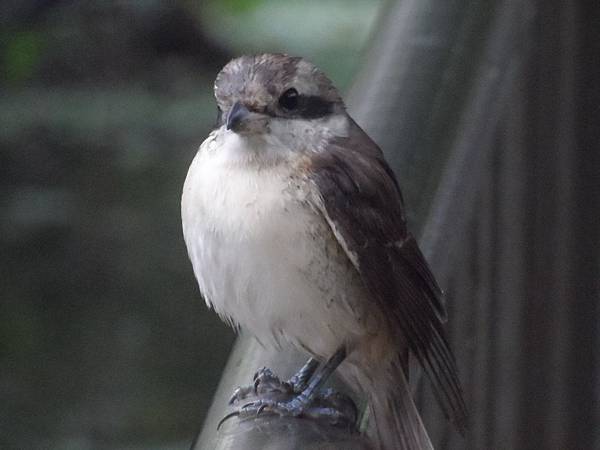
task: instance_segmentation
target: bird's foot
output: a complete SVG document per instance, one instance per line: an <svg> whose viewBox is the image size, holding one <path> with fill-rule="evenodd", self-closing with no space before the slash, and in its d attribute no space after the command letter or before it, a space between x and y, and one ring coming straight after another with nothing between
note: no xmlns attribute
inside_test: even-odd
<svg viewBox="0 0 600 450"><path fill-rule="evenodd" d="M247 418L255 418L267 413L285 417L302 417L326 422L332 425L352 427L356 423L357 415L357 409L354 403L349 397L330 389L321 389L321 386L346 355L345 348L341 347L318 371L319 363L316 359L310 358L300 370L288 381L281 381L269 368L263 368L256 372L253 385L243 387L238 387L229 401L229 405L235 405L243 401L247 402L223 418L219 423L218 428L227 420L232 417Z"/></svg>
<svg viewBox="0 0 600 450"><path fill-rule="evenodd" d="M223 418L219 423L218 428L227 420L233 417L244 419L256 418L268 414L283 417L291 417L306 418L318 421L323 421L334 426L353 427L356 423L358 411L351 398L332 389L325 389L310 399L301 393L297 394L290 391L285 393L273 391L257 396L255 400L245 404Z"/></svg>
<svg viewBox="0 0 600 450"><path fill-rule="evenodd" d="M229 405L234 405L239 402L247 399L253 397L268 395L273 396L290 397L294 394L298 394L304 391L310 379L319 365L317 360L310 358L298 372L285 382L275 375L271 369L264 367L258 370L254 375L252 384L248 386L241 386L236 389L229 401Z"/></svg>
<svg viewBox="0 0 600 450"><path fill-rule="evenodd" d="M241 386L236 388L229 401L229 405L234 405L251 397L259 397L267 395L272 396L288 396L294 393L294 385L288 381L283 381L273 373L271 369L264 367L257 371L254 375L252 384L247 386Z"/></svg>

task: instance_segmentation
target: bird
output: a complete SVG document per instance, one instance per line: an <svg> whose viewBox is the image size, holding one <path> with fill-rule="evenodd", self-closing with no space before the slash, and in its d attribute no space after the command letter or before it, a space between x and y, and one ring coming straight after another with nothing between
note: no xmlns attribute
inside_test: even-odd
<svg viewBox="0 0 600 450"><path fill-rule="evenodd" d="M193 158L184 183L181 202L182 228L188 253L203 299L223 320L252 334L261 344L279 349L296 348L310 356L306 364L287 385L289 395L281 400L259 399L244 407L254 412L270 411L282 415L301 416L309 412L332 372L367 400L370 424L367 431L378 450L417 450L434 448L411 396L408 379L410 354L420 364L446 417L464 434L467 420L467 411L454 357L444 331L446 316L443 294L413 235L408 231L403 198L395 174L385 160L382 151L349 115L340 93L324 72L302 57L267 53L241 56L227 63L215 78L214 93L218 110L216 125ZM267 385L279 383L269 368L255 375ZM243 398L246 391L238 390L234 397Z"/></svg>

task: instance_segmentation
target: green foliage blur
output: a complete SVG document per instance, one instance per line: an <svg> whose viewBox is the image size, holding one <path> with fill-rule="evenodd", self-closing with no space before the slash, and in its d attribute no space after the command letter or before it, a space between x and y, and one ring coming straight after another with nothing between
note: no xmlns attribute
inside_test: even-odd
<svg viewBox="0 0 600 450"><path fill-rule="evenodd" d="M340 86L348 87L380 4L375 0L328 0L297 2L289 0L121 1L25 0L0 4L0 271L2 283L0 302L0 449L145 449L188 448L201 425L234 336L204 305L194 280L181 235L179 208L180 191L190 160L215 121L211 84L219 68L236 54L279 51L306 56L323 67Z"/></svg>

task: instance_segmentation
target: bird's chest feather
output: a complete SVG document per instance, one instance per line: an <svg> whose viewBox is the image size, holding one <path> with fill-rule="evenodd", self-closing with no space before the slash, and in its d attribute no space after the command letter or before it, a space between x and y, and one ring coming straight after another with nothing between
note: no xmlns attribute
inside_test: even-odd
<svg viewBox="0 0 600 450"><path fill-rule="evenodd" d="M339 315L356 314L353 303L358 284L353 268L335 239L325 220L310 205L308 184L286 164L261 169L233 166L214 153L200 151L192 164L185 183L182 201L182 214L186 244L202 292L206 300L221 316L247 328L261 340L288 338L303 335L324 335L323 342L300 345L320 347L326 352L339 341L340 336L327 336L323 333Z"/></svg>
<svg viewBox="0 0 600 450"><path fill-rule="evenodd" d="M197 247L209 257L217 258L212 262L217 266L228 266L241 257L250 256L257 261L285 261L285 251L289 249L289 240L312 233L318 219L305 200L305 193L300 182L292 177L289 171L279 167L261 169L233 166L223 163L219 158L199 154L192 165L184 189L182 210L185 236L188 246Z"/></svg>

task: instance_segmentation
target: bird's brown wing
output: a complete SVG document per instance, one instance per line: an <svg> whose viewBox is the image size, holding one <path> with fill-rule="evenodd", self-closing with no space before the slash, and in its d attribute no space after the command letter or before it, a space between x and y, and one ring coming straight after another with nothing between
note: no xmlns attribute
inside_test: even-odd
<svg viewBox="0 0 600 450"><path fill-rule="evenodd" d="M389 318L394 329L400 329L417 359L433 384L434 391L445 414L462 432L465 426L466 411L453 356L443 330L445 315L441 292L413 236L407 231L401 194L394 176L378 146L353 122L348 138L334 138L324 151L313 155L309 176L317 192L316 207L321 210L337 239L356 268L373 299Z"/></svg>

